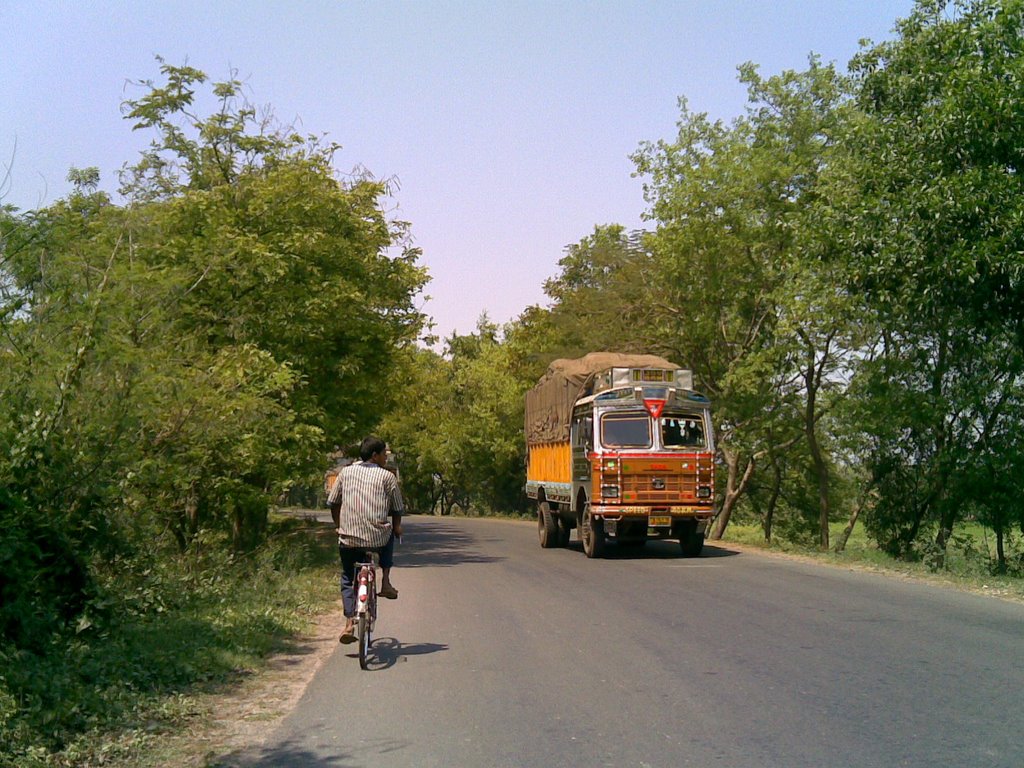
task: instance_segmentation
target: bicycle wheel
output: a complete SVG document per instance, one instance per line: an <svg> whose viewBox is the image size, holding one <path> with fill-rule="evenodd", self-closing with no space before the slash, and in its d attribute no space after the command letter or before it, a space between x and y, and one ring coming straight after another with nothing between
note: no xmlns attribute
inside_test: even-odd
<svg viewBox="0 0 1024 768"><path fill-rule="evenodd" d="M368 625L368 632L371 639L367 642L368 648L372 641L372 636L375 629L375 625L377 617L377 605L378 597L376 589L376 585L375 583L370 597L368 609L369 620Z"/></svg>
<svg viewBox="0 0 1024 768"><path fill-rule="evenodd" d="M367 660L370 641L370 630L368 616L364 611L358 618L357 634L359 645L359 659L360 667L365 670L367 667Z"/></svg>

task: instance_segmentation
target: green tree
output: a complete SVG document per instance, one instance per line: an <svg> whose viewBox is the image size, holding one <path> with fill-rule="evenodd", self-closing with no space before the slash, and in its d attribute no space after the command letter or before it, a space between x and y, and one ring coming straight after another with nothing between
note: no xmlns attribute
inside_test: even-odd
<svg viewBox="0 0 1024 768"><path fill-rule="evenodd" d="M167 82L162 88L147 82L148 93L125 104L138 129L153 129L158 137L131 174L126 189L139 199L171 197L154 215L154 226L163 233L143 255L153 263L180 271L190 287L183 299L182 320L188 328L203 328L212 347L251 343L292 368L305 384L294 392L293 406L337 441L366 432L387 402L387 388L376 383L390 374L395 350L416 340L424 320L413 302L427 280L425 271L416 265L420 251L407 245L407 224L389 221L379 203L387 186L367 178L340 184L331 166L337 145L321 146L318 140L272 129L268 118L258 119L255 109L240 99L241 84L235 79L212 85L220 109L206 118L193 113L194 90L207 81L199 70L162 64Z"/></svg>
<svg viewBox="0 0 1024 768"><path fill-rule="evenodd" d="M401 475L401 489L407 508L415 512L448 514L458 492L453 486L444 434L446 412L451 401L450 362L430 349L410 348L405 350L402 363L392 385L395 395L395 404L385 415L380 426L380 432L396 455Z"/></svg>
<svg viewBox="0 0 1024 768"><path fill-rule="evenodd" d="M377 421L391 393L378 383L391 376L399 350L413 341L423 321L412 300L426 280L414 250L405 246L405 226L388 220L379 204L384 187L365 178L341 184L330 167L333 149L271 131L235 100L238 83L214 84L222 109L209 119L192 116L193 89L206 81L198 70L163 66L169 84L129 104L129 116L158 131L158 142L123 180L131 202L120 207L98 190L96 169L72 170L73 194L45 209L20 215L6 210L0 218L0 272L2 276L0 402L1 559L4 563L2 635L21 644L74 617L94 594L92 573L112 561L139 565L165 541L185 550L202 530L222 531L236 548L251 548L262 539L269 503L318 462L328 441L342 442Z"/></svg>
<svg viewBox="0 0 1024 768"><path fill-rule="evenodd" d="M799 411L802 436L800 451L809 461L807 468L816 490L817 536L819 547L827 550L835 491L833 462L835 420L829 414L844 395L850 357L863 345L866 329L833 270L822 268L823 256L837 247L818 226L817 206L821 193L820 177L849 113L847 85L833 68L812 57L808 69L802 72L787 71L765 80L749 65L742 70L754 106L749 112L755 126L754 146L768 170L763 178L777 199L765 213L789 236L781 251L781 271L785 276L773 291L777 314L771 344L755 352L753 357L766 356L781 376L776 379L780 418L773 420L774 444L767 448L773 462L778 462L779 446L792 442L784 436L794 427L786 410Z"/></svg>
<svg viewBox="0 0 1024 768"><path fill-rule="evenodd" d="M592 351L642 352L647 350L652 342L651 331L652 308L649 303L648 287L651 271L651 254L644 244L642 231L629 233L620 225L596 226L593 233L566 248L559 262L560 273L544 283L545 293L553 302L546 320L552 334L549 339L551 357L577 357Z"/></svg>
<svg viewBox="0 0 1024 768"><path fill-rule="evenodd" d="M418 352L413 362L415 370L401 390L400 403L385 420L383 429L400 453L404 484L408 482L407 492L423 507L433 510L439 504L441 514L449 513L453 506L482 513L521 512L525 506L524 484L525 444L523 429L525 391L533 384L534 365L521 362L520 347L506 340L515 324L500 328L482 315L473 334L449 336L444 358L432 352Z"/></svg>
<svg viewBox="0 0 1024 768"><path fill-rule="evenodd" d="M649 238L654 264L647 304L660 310L654 322L664 353L693 367L698 383L715 401L721 451L727 468L724 498L713 537L722 535L741 496L749 488L757 463L767 458L776 464L797 441L804 440L817 478L821 544L826 547L830 512L829 462L820 432L824 404L821 395L835 386L843 347L842 313L833 312L839 294L813 273L813 256L821 241L810 234L809 213L817 197L818 175L833 140L844 90L834 69L812 58L806 72L787 72L765 80L751 64L740 68L740 79L748 86L748 113L729 125L683 109L675 142L643 143L634 158L639 174L648 178L645 191L657 229Z"/></svg>
<svg viewBox="0 0 1024 768"><path fill-rule="evenodd" d="M968 510L976 515L978 521L992 529L996 539L996 553L995 572L1001 574L1010 572L1010 563L1007 556L1007 542L1015 532L1024 536L1024 482L1024 453L1020 430L992 435L982 451L972 457L973 461L960 478L960 490L968 501ZM1022 575L1024 564L1018 560L1013 566L1015 575Z"/></svg>
<svg viewBox="0 0 1024 768"><path fill-rule="evenodd" d="M897 26L896 39L864 50L852 63L857 112L828 173L828 204L822 214L848 289L870 314L880 336L858 365L855 383L869 451L867 463L879 496L866 521L884 549L906 557L930 549L940 565L953 528L970 506L960 482L980 456L990 455L993 437L1019 428L1024 265L1021 126L1018 118L1024 106L1022 42L1023 5L1019 2L927 0ZM935 535L931 546L918 545L918 538L928 530Z"/></svg>

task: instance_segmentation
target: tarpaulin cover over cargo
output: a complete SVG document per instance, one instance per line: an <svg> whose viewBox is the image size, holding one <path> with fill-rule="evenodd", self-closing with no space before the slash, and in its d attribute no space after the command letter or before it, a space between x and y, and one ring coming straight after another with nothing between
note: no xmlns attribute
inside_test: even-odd
<svg viewBox="0 0 1024 768"><path fill-rule="evenodd" d="M569 440L570 420L574 403L579 398L594 375L610 368L646 368L672 370L680 367L658 356L643 354L624 354L608 352L596 352L577 359L557 359L550 364L546 373L537 385L527 392L525 406L525 431L528 444L559 442Z"/></svg>

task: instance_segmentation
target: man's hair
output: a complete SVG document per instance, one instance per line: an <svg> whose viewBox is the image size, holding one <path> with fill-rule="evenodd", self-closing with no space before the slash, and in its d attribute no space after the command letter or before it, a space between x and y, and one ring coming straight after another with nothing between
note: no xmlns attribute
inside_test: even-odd
<svg viewBox="0 0 1024 768"><path fill-rule="evenodd" d="M386 449L386 443L381 439L375 436L369 436L363 439L360 448L360 459L367 462L374 454L383 453Z"/></svg>

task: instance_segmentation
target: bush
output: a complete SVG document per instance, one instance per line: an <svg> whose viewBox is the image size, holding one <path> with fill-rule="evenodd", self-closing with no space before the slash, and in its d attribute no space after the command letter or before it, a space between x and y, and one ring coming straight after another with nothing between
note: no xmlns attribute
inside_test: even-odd
<svg viewBox="0 0 1024 768"><path fill-rule="evenodd" d="M268 543L246 556L231 555L219 541L204 541L185 557L166 553L119 560L95 574L100 595L92 600L74 625L46 634L31 651L5 641L0 648L0 766L50 766L95 763L142 749L147 738L197 715L194 694L239 677L277 649L311 617L336 597L333 536L315 536L302 521L279 521L273 524Z"/></svg>

